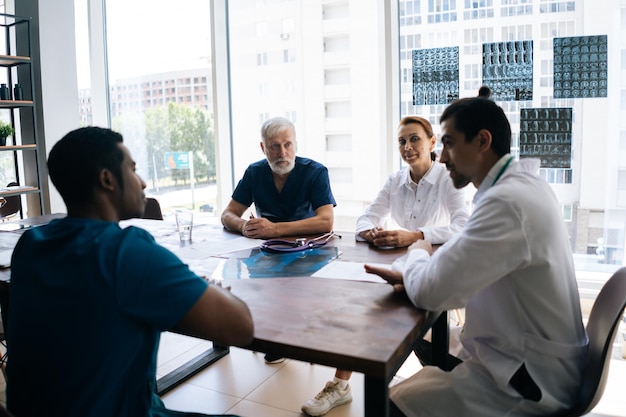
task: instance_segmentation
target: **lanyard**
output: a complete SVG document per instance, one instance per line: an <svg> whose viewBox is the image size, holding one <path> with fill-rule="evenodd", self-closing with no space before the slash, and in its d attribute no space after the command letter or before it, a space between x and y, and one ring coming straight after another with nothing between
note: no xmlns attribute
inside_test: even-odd
<svg viewBox="0 0 626 417"><path fill-rule="evenodd" d="M267 240L261 243L260 248L272 252L296 252L320 247L326 244L331 239L334 237L342 237L331 231L330 232L309 240L302 238L295 239L294 241L281 239L273 239Z"/></svg>
<svg viewBox="0 0 626 417"><path fill-rule="evenodd" d="M508 167L510 163L514 158L512 155L510 158L504 165L500 170L497 175L492 184L492 186L496 183Z"/></svg>

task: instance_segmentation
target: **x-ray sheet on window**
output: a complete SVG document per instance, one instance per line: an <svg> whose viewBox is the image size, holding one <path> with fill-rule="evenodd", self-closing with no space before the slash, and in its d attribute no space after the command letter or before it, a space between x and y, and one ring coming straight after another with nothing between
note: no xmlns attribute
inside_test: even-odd
<svg viewBox="0 0 626 417"><path fill-rule="evenodd" d="M572 108L528 108L520 110L520 158L531 157L541 159L541 168L571 168L572 120Z"/></svg>
<svg viewBox="0 0 626 417"><path fill-rule="evenodd" d="M553 96L558 99L569 98L607 97L608 73L607 36L602 34L597 36L588 36L557 38L553 38L553 73L554 77L553 86Z"/></svg>
<svg viewBox="0 0 626 417"><path fill-rule="evenodd" d="M533 40L514 41L483 44L483 77L482 84L490 87L492 91L492 99L496 101L517 101L532 100L533 96Z"/></svg>
<svg viewBox="0 0 626 417"><path fill-rule="evenodd" d="M412 51L413 93L413 105L425 105L448 104L459 98L459 47L446 47L442 48L421 49Z"/></svg>

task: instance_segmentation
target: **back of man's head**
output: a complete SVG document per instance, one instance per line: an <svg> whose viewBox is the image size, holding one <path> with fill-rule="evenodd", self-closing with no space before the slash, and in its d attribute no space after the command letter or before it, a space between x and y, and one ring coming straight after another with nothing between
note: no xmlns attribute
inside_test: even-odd
<svg viewBox="0 0 626 417"><path fill-rule="evenodd" d="M478 95L479 97L490 98L491 96L491 91L490 87L484 85L480 87L478 91Z"/></svg>
<svg viewBox="0 0 626 417"><path fill-rule="evenodd" d="M291 121L283 117L275 117L267 120L262 124L261 129L261 136L264 142L272 138L281 132L287 129L291 129L294 133L295 137L295 127Z"/></svg>
<svg viewBox="0 0 626 417"><path fill-rule="evenodd" d="M458 131L464 133L466 141L470 141L477 135L480 130L485 129L491 133L492 137L491 149L500 157L510 152L511 142L511 129L510 124L502 108L491 100L480 97L470 97L455 101L446 108L440 118L440 123L453 118L454 120L454 128Z"/></svg>
<svg viewBox="0 0 626 417"><path fill-rule="evenodd" d="M123 181L121 171L121 164L124 158L124 153L118 145L124 141L120 134L109 129L96 127L84 127L70 132L55 144L50 152L48 159L48 169L51 180L61 195L67 206L87 203L90 199L96 185L99 172L104 168L111 170L123 189Z"/></svg>

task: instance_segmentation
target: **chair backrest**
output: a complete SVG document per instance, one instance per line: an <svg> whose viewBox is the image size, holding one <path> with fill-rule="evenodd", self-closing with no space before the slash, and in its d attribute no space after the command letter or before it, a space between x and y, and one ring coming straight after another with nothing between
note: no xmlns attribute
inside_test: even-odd
<svg viewBox="0 0 626 417"><path fill-rule="evenodd" d="M155 198L147 197L146 200L146 204L144 213L143 218L146 219L163 220L163 216L159 202Z"/></svg>
<svg viewBox="0 0 626 417"><path fill-rule="evenodd" d="M582 416L592 410L598 403L605 389L614 340L626 305L626 266L614 273L608 281L604 284L593 305L586 327L589 340L588 360L583 378L583 382L577 405L565 414L569 416Z"/></svg>
<svg viewBox="0 0 626 417"><path fill-rule="evenodd" d="M6 203L4 206L0 207L0 218L4 219L5 218L12 216L18 213L21 209L21 198L19 195L5 197ZM19 184L15 182L10 182L7 186L16 186Z"/></svg>

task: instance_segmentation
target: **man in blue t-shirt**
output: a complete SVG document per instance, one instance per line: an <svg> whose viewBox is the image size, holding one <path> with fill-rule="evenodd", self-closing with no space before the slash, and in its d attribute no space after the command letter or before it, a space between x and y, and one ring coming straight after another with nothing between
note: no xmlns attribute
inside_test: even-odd
<svg viewBox="0 0 626 417"><path fill-rule="evenodd" d="M120 228L118 221L141 216L145 208L144 181L135 173L135 164L120 135L108 129L88 127L70 132L52 148L48 161L49 174L67 206L68 216L25 232L16 245L12 258L10 291L11 297L7 332L9 361L8 366L7 407L16 416L78 417L105 416L152 417L181 416L186 414L167 410L155 393L156 356L161 331L170 330L228 345L244 346L251 342L254 329L252 318L246 304L226 290L214 285L209 285L171 252L157 244L149 233L137 227Z"/></svg>
<svg viewBox="0 0 626 417"><path fill-rule="evenodd" d="M221 215L221 221L226 229L239 232L246 237L264 239L276 237L325 233L332 231L334 218L333 209L336 203L331 190L327 167L317 162L306 158L296 157L296 148L295 127L289 120L279 117L266 120L261 129L262 140L259 145L267 158L249 165L234 191L231 200ZM243 214L254 203L257 216L251 215L249 220L242 218Z"/></svg>

